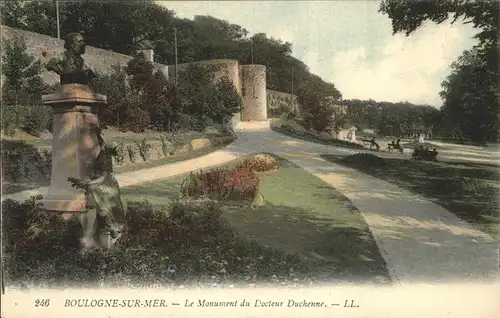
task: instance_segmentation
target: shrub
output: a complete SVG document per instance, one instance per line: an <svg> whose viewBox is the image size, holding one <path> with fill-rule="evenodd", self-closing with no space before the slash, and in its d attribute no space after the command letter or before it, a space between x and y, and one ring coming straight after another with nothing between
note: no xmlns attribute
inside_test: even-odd
<svg viewBox="0 0 500 318"><path fill-rule="evenodd" d="M274 281L276 276L283 280L288 278L292 267L295 276L307 271L296 256L281 253L273 249L261 247L257 243L240 238L223 218L220 204L210 201L187 202L175 201L169 206L154 206L147 201L129 202L125 230L113 249L92 251L84 254L80 252L78 239L81 233L80 225L76 217L66 221L56 214L43 212L34 198L22 203L10 200L3 201L2 206L4 218L2 235L6 240L4 244L6 272L6 278L9 284L26 283L30 285L50 287L83 285L87 287L95 287L99 284L106 286L148 287L154 284L169 286L176 284L203 284L204 277L212 277L211 282L254 283L261 280Z"/></svg>
<svg viewBox="0 0 500 318"><path fill-rule="evenodd" d="M48 130L52 123L52 117L49 109L47 106L39 105L35 105L30 107L28 115L24 118L24 131L34 136L38 136L46 130Z"/></svg>
<svg viewBox="0 0 500 318"><path fill-rule="evenodd" d="M253 201L257 196L259 192L259 186L260 180L254 171L244 168L237 167L232 169L213 169L207 172L202 171L195 173L191 173L183 182L181 188L181 192L184 197L201 198L207 198L217 200L242 201Z"/></svg>
<svg viewBox="0 0 500 318"><path fill-rule="evenodd" d="M378 167L382 168L386 166L386 161L385 163L384 159L372 154L366 153L361 153L359 154L351 155L344 158L342 160L351 164L355 165L371 167Z"/></svg>
<svg viewBox="0 0 500 318"><path fill-rule="evenodd" d="M233 115L241 111L242 99L232 82L226 77L223 77L218 80L216 84L217 96L217 103L210 108L208 116L212 119L215 124L224 125L228 124L232 120Z"/></svg>
<svg viewBox="0 0 500 318"><path fill-rule="evenodd" d="M115 161L117 165L121 165L124 162L125 158L125 146L123 142L117 142L112 144L116 151L116 155L114 157Z"/></svg>
<svg viewBox="0 0 500 318"><path fill-rule="evenodd" d="M135 163L136 159L136 152L133 144L128 144L126 147L129 159L129 160L131 163Z"/></svg>
<svg viewBox="0 0 500 318"><path fill-rule="evenodd" d="M57 271L46 272L46 264L51 262L69 252L76 252L79 247L78 232L79 221L74 218L65 221L59 214L42 211L40 202L41 196L35 196L22 203L11 200L2 201L3 225L3 235L6 258L6 265L8 276L12 279L24 279L28 277L36 279L40 276L53 275Z"/></svg>
<svg viewBox="0 0 500 318"><path fill-rule="evenodd" d="M485 194L491 191L495 191L495 189L482 180L478 179L464 177L458 174L455 176L448 176L447 178L437 179L434 182L436 183L435 187L441 189L446 189L449 193L474 194L481 193Z"/></svg>
<svg viewBox="0 0 500 318"><path fill-rule="evenodd" d="M280 129L285 132L288 133L292 134L296 133L296 129L292 126L288 124L284 124L279 127L279 129Z"/></svg>
<svg viewBox="0 0 500 318"><path fill-rule="evenodd" d="M14 134L16 128L20 127L21 123L20 112L20 107L16 105L3 103L2 108L2 129L5 134L10 135Z"/></svg>
<svg viewBox="0 0 500 318"><path fill-rule="evenodd" d="M171 133L173 134L167 135L165 137L166 141L173 147L172 152L171 150L172 153L182 148L186 143L184 138L181 134L175 133Z"/></svg>
<svg viewBox="0 0 500 318"><path fill-rule="evenodd" d="M166 140L166 138L161 135L160 136L160 140L162 144L162 152L164 157L166 157L171 153L169 152L173 151L173 147L171 143Z"/></svg>
<svg viewBox="0 0 500 318"><path fill-rule="evenodd" d="M136 142L137 146L139 150L139 153L143 161L147 161L150 157L151 153L151 150L152 146L147 141L145 137L141 142Z"/></svg>
<svg viewBox="0 0 500 318"><path fill-rule="evenodd" d="M270 155L266 154L258 154L251 157L245 159L239 166L240 168L244 168L249 170L253 170L258 172L269 171L273 171L278 169L277 163L275 158Z"/></svg>

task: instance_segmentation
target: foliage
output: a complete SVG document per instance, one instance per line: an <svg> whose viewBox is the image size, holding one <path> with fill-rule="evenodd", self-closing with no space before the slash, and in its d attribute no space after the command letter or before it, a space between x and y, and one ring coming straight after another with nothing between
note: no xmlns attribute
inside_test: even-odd
<svg viewBox="0 0 500 318"><path fill-rule="evenodd" d="M18 128L22 123L21 118L21 114L22 106L15 105L11 104L2 104L2 130L5 134L10 135L14 134L16 128Z"/></svg>
<svg viewBox="0 0 500 318"><path fill-rule="evenodd" d="M340 93L337 91L333 91L327 87L321 87L315 81L310 81L305 83L298 89L297 96L300 112L304 127L307 129L313 129L317 131L325 131L333 127L334 123L335 105L335 101L341 97Z"/></svg>
<svg viewBox="0 0 500 318"><path fill-rule="evenodd" d="M166 146L167 142L173 147L172 152L174 152L182 148L185 144L185 140L183 136L174 132L173 131L170 135L166 135L165 137L166 141L165 144Z"/></svg>
<svg viewBox="0 0 500 318"><path fill-rule="evenodd" d="M213 169L207 172L200 171L196 173L192 173L182 182L181 192L184 197L201 198L206 198L223 201L227 200L232 201L251 201L255 199L259 192L259 179L255 172L248 169L238 167L231 169Z"/></svg>
<svg viewBox="0 0 500 318"><path fill-rule="evenodd" d="M2 98L3 120L6 124L3 128L4 132L8 134L12 134L16 128L24 128L27 132L37 135L48 128L50 119L49 109L41 105L41 96L46 93L50 92L50 87L44 83L39 74L41 73L41 62L29 55L26 51L27 47L23 38L19 37L3 41L5 45L5 51L2 61L2 73L5 77L5 82L2 86Z"/></svg>
<svg viewBox="0 0 500 318"><path fill-rule="evenodd" d="M160 135L160 140L162 144L162 152L164 157L167 157L170 153L172 150L171 151L171 146L172 146L170 142L166 140L166 138L164 136Z"/></svg>
<svg viewBox="0 0 500 318"><path fill-rule="evenodd" d="M134 68L127 68L123 69L119 66L115 66L115 70L112 74L104 75L99 75L92 81L91 85L94 90L107 96L108 102L107 106L100 115L100 121L104 127L112 125L123 131L142 132L149 128L151 119L151 115L147 106L144 95L137 86L130 84L131 80L136 85L140 81L133 76L128 75L126 70L137 70ZM132 59L129 64L135 63L137 59Z"/></svg>
<svg viewBox="0 0 500 318"><path fill-rule="evenodd" d="M423 0L411 2L400 0L385 0L381 2L379 11L388 15L392 21L393 33L404 32L409 35L421 26L424 21L429 20L439 24L451 18L454 24L459 18L463 19L464 23L472 23L475 29L481 30L475 36L479 41L479 45L485 47L494 45L498 40L499 14L500 4L494 0L466 1L462 0L458 1L447 0L438 2L430 0Z"/></svg>
<svg viewBox="0 0 500 318"><path fill-rule="evenodd" d="M129 202L125 231L113 249L81 253L79 246L80 224L76 217L66 221L58 214L42 212L40 204L31 199L22 203L10 200L2 201L4 250L5 254L6 280L11 284L27 284L35 287L82 286L88 287L107 286L149 287L154 284L169 286L181 284L203 284L244 282L271 281L273 276L288 277L290 268L294 267L297 277L305 272L305 268L295 256L282 254L272 249L259 246L255 242L242 239L232 229L222 217L221 205L209 201L199 202L174 201L170 206L154 206L147 202Z"/></svg>
<svg viewBox="0 0 500 318"><path fill-rule="evenodd" d="M116 161L117 164L120 165L124 162L125 158L125 146L123 142L118 142L115 144L116 154L114 157Z"/></svg>
<svg viewBox="0 0 500 318"><path fill-rule="evenodd" d="M444 100L441 117L443 121L443 132L449 136L467 137L475 141L499 140L500 116L499 96L500 92L499 71L500 50L499 43L499 19L500 3L495 0L457 1L448 0L442 1L423 0L414 2L398 0L385 0L381 2L380 11L388 15L392 22L394 33L404 32L408 35L418 29L424 21L429 20L439 24L451 18L453 24L462 17L463 23L471 23L479 32L474 36L479 42L470 50L465 52L452 66L452 74L442 83L443 89L441 96Z"/></svg>
<svg viewBox="0 0 500 318"><path fill-rule="evenodd" d="M239 166L240 168L244 168L249 170L253 170L258 172L269 171L273 171L278 169L277 163L275 158L268 154L259 154L246 158Z"/></svg>
<svg viewBox="0 0 500 318"><path fill-rule="evenodd" d="M5 47L4 56L2 62L2 73L5 77L5 82L2 87L2 102L17 105L35 105L40 103L42 95L48 92L49 86L45 85L39 75L42 69L41 61L37 60L26 52L27 49L24 38L19 37L6 40L4 40Z"/></svg>
<svg viewBox="0 0 500 318"><path fill-rule="evenodd" d="M360 129L365 129L367 128L376 130L380 135L393 136L403 136L412 134L425 133L432 131L437 131L439 124L439 110L429 105L417 105L406 102L393 103L381 101L351 99L353 100L343 100L341 104L347 106L347 112L346 117L349 121Z"/></svg>
<svg viewBox="0 0 500 318"><path fill-rule="evenodd" d="M24 119L24 125L23 130L30 134L34 136L39 136L44 130L49 130L52 125L52 116L48 107L43 105L33 105Z"/></svg>
<svg viewBox="0 0 500 318"><path fill-rule="evenodd" d="M152 145L147 142L146 138L145 138L140 142L136 142L137 146L139 150L139 153L143 161L147 161L150 157L151 155L151 151Z"/></svg>
<svg viewBox="0 0 500 318"><path fill-rule="evenodd" d="M241 112L242 103L242 99L233 83L225 76L218 79L216 83L217 102L214 106L210 108L208 116L212 119L212 121L220 125L228 125L234 114Z"/></svg>
<svg viewBox="0 0 500 318"><path fill-rule="evenodd" d="M496 140L499 136L500 122L499 90L498 86L500 83L497 76L486 69L481 60L478 50L472 50L470 51L465 51L459 59L452 64L452 72L445 80L442 84L443 92L442 90L441 95L444 100L444 104L442 108L442 120L445 131L453 137L461 138L465 137L477 142L492 141Z"/></svg>
<svg viewBox="0 0 500 318"><path fill-rule="evenodd" d="M131 163L135 163L136 159L136 152L133 144L128 144L126 147L129 159L129 160Z"/></svg>
<svg viewBox="0 0 500 318"><path fill-rule="evenodd" d="M248 31L241 26L208 16L196 16L193 20L177 18L173 12L151 0L129 2L125 4L114 1L72 1L60 2L60 13L61 29L68 33L73 32L82 32L88 45L125 54L132 55L139 49L153 49L158 63L171 64L175 60L174 27L177 33L177 44L178 62L183 63L211 59L236 59L242 64L259 64L267 66L267 88L290 93L292 81L296 84L312 79L314 76L303 62L292 56L292 44L258 33L248 38ZM4 23L9 26L56 37L56 13L51 0L38 1L12 0L3 2L2 15ZM322 85L335 86L317 78Z"/></svg>
<svg viewBox="0 0 500 318"><path fill-rule="evenodd" d="M125 68L116 67L113 74L97 77L92 84L95 90L108 96L109 105L102 115L103 125L113 125L124 131L141 132L148 128L163 131L178 132L186 130L202 131L211 121L216 124L227 124L235 113L240 111L241 99L234 86L227 77L223 77L214 83L214 70L209 67L190 65L187 69L180 72L177 85L172 81L168 81L160 71L155 72L153 64L145 59L144 54L140 54L128 62Z"/></svg>

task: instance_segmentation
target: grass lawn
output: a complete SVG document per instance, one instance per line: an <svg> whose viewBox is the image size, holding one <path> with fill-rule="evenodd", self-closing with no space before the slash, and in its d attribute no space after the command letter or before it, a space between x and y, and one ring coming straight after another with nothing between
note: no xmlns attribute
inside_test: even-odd
<svg viewBox="0 0 500 318"><path fill-rule="evenodd" d="M319 179L284 159L278 159L280 171L259 173L261 191L266 203L258 208L229 206L225 206L223 216L240 235L256 242L260 245L269 247L288 254L298 256L315 280L337 280L355 282L390 282L385 263L368 228L361 215L344 196ZM155 204L165 204L178 195L183 176L173 178L121 189L126 200L137 200L146 199ZM234 162L226 166L234 166Z"/></svg>
<svg viewBox="0 0 500 318"><path fill-rule="evenodd" d="M315 135L307 131L295 121L283 119L274 119L271 124L271 129L279 133L292 137L306 141L328 145L348 148L355 149L367 149L363 145L349 142L333 138L325 134L321 137Z"/></svg>
<svg viewBox="0 0 500 318"><path fill-rule="evenodd" d="M116 174L139 170L140 169L146 169L191 159L212 153L226 146L229 142L223 145L212 146L192 151L182 154L173 155L163 158L146 162L140 162L120 167L115 168L115 172ZM31 183L23 183L3 182L2 187L2 194L9 194L41 187L46 187L50 185L50 180L44 179L46 180L37 180Z"/></svg>
<svg viewBox="0 0 500 318"><path fill-rule="evenodd" d="M447 209L454 214L476 226L480 229L496 237L498 236L498 224L500 220L498 211L500 183L500 170L498 166L490 165L459 162L455 163L447 162L428 162L394 158L381 158L368 154L343 157L328 155L321 156L325 159L356 169L424 196Z"/></svg>

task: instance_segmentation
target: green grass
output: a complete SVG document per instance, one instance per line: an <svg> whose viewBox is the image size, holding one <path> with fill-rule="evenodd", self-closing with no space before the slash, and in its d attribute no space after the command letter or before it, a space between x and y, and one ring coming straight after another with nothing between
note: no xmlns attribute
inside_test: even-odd
<svg viewBox="0 0 500 318"><path fill-rule="evenodd" d="M300 124L295 121L291 120L283 119L274 119L271 124L271 129L277 132L288 136L306 141L327 145L355 149L367 149L362 145L341 140L326 136L322 137L316 136L310 132L306 131Z"/></svg>
<svg viewBox="0 0 500 318"><path fill-rule="evenodd" d="M339 279L353 281L390 281L385 263L367 226L358 210L341 194L319 179L284 159L279 159L280 170L276 172L259 173L261 192L265 199L265 204L257 208L236 206L225 207L223 216L239 234L260 244L288 254L298 255L303 262L310 268L310 274L319 280ZM178 195L183 176L173 178L122 189L123 197L129 200L148 199L154 204L165 204ZM234 166L238 162L231 162L228 166Z"/></svg>
<svg viewBox="0 0 500 318"><path fill-rule="evenodd" d="M369 154L363 155L354 155L346 157L327 155L321 156L325 159L356 169L426 197L439 204L451 212L474 225L478 228L494 236L498 236L498 225L500 220L498 210L499 201L500 173L498 166L484 164L440 162L426 162L395 158L382 158Z"/></svg>

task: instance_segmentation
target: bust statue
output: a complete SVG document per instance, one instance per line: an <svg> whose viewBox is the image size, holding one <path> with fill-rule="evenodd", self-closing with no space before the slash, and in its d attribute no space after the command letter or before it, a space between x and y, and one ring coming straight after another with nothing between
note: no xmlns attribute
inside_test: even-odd
<svg viewBox="0 0 500 318"><path fill-rule="evenodd" d="M60 77L60 84L69 84L74 83L87 85L95 76L94 72L86 66L81 55L85 53L85 44L83 36L78 33L70 33L64 38L65 44L64 43L65 52L59 57L50 59L46 66L47 70L57 73Z"/></svg>

